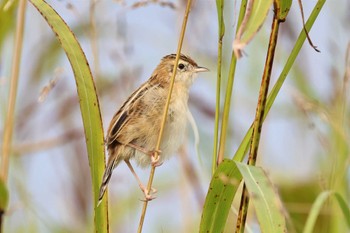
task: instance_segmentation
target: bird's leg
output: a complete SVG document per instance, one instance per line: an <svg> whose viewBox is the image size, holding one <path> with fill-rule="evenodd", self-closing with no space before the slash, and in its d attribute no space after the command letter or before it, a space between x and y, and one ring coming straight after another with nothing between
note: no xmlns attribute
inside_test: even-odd
<svg viewBox="0 0 350 233"><path fill-rule="evenodd" d="M127 146L129 146L147 155L151 157L151 160L152 166L157 167L163 164L163 162L159 162L160 158L161 150L150 150L152 151L147 150L144 148L131 143L128 143ZM155 152L157 152L158 156L156 159L154 156Z"/></svg>
<svg viewBox="0 0 350 233"><path fill-rule="evenodd" d="M142 183L141 181L134 170L129 160L124 160L130 170L136 179L138 183L140 188L144 194L146 200L149 201L154 199L157 197L154 197L151 195L157 192L157 190L153 188L151 188L150 193L148 190Z"/></svg>

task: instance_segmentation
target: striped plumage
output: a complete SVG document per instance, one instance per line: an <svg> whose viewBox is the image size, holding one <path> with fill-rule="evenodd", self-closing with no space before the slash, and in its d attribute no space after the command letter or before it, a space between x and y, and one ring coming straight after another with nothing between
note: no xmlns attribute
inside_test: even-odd
<svg viewBox="0 0 350 233"><path fill-rule="evenodd" d="M106 140L107 148L109 156L105 172L103 178L100 190L99 200L101 202L114 168L123 160L125 161L136 178L147 199L151 199L141 182L140 182L129 161L130 159L134 158L139 166L144 167L151 165L152 161L151 155L155 149L160 129L161 120L169 89L173 67L175 62L176 54L171 54L163 58L149 79L130 96L113 117L108 129ZM203 71L207 71L207 68L199 67L189 56L181 55L178 66L166 122L160 148L160 159L156 164L160 164L176 151L181 144L185 133L188 107L187 106L189 88L193 81L194 74Z"/></svg>

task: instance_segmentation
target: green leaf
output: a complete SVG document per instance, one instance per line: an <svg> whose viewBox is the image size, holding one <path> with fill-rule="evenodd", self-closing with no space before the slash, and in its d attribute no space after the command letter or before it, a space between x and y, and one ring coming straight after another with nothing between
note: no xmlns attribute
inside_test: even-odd
<svg viewBox="0 0 350 233"><path fill-rule="evenodd" d="M225 159L219 166L216 170L211 181L204 205L203 210L200 226L199 232L204 233L212 233L223 232L227 219L232 203L234 197L238 187L242 178L238 169L235 163L231 160L227 160Z"/></svg>
<svg viewBox="0 0 350 233"><path fill-rule="evenodd" d="M277 6L277 18L281 21L285 21L286 18L288 14L292 4L292 0L276 0Z"/></svg>
<svg viewBox="0 0 350 233"><path fill-rule="evenodd" d="M79 43L70 29L64 21L50 5L41 0L31 0L32 3L42 15L55 33L71 64L74 73L79 99L85 134L87 148L92 180L94 202L95 232L101 233L108 232L108 221L107 198L104 198L100 206L96 208L98 200L99 188L105 166L104 155L104 141L102 124L98 100L92 75L86 58Z"/></svg>
<svg viewBox="0 0 350 233"><path fill-rule="evenodd" d="M346 223L347 223L349 230L350 228L350 211L349 206L348 206L346 201L344 200L340 194L333 191L323 191L323 192L319 194L311 208L311 210L308 217L304 228L303 233L312 233L318 216L321 210L327 199L333 196L335 197L337 202L341 208L342 211L344 215Z"/></svg>
<svg viewBox="0 0 350 233"><path fill-rule="evenodd" d="M2 179L0 179L0 213L5 211L7 207L9 199L8 189L7 189L6 185Z"/></svg>
<svg viewBox="0 0 350 233"><path fill-rule="evenodd" d="M204 205L200 226L200 232L211 232L209 233L223 232L232 203L234 197L241 180L244 179L247 189L255 208L262 232L272 233L277 232L285 232L286 228L285 217L282 211L282 205L280 200L267 176L261 168L240 163L230 160L225 159L219 166L214 175L211 181Z"/></svg>
<svg viewBox="0 0 350 233"><path fill-rule="evenodd" d="M297 56L299 53L301 48L305 41L306 37L305 31L302 29L291 53L278 79L276 83L269 94L266 105L266 109L264 115L264 119L265 119L273 104L291 68L295 61ZM248 150L249 143L251 139L253 129L251 125L239 147L234 155L233 160L238 161L242 161L244 157ZM319 0L313 10L308 20L305 25L305 27L309 32L325 2L325 0Z"/></svg>
<svg viewBox="0 0 350 233"><path fill-rule="evenodd" d="M254 206L262 233L278 233L287 231L286 226L285 217L283 211L282 204L272 184L265 173L262 168L254 166L247 165L242 163L236 162L236 164L243 177L245 183L251 200Z"/></svg>
<svg viewBox="0 0 350 233"><path fill-rule="evenodd" d="M247 9L242 23L238 31L237 36L234 42L234 51L241 51L249 42L261 27L264 22L269 10L273 4L273 0L256 0L252 1L248 1ZM251 2L252 6L249 5ZM234 53L237 54L237 52Z"/></svg>

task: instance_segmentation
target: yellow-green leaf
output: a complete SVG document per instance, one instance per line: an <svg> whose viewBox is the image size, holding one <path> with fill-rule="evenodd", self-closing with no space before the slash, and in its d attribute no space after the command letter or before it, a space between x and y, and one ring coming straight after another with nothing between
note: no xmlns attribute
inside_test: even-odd
<svg viewBox="0 0 350 233"><path fill-rule="evenodd" d="M223 232L231 206L234 197L238 187L242 178L238 169L235 163L231 160L225 159L219 166L216 170L211 181L204 205L203 210L200 226L199 233L212 233Z"/></svg>
<svg viewBox="0 0 350 233"><path fill-rule="evenodd" d="M237 33L237 35L233 45L236 56L241 53L241 51L249 42L261 27L264 22L269 10L273 4L273 0L253 0L248 2L247 9L243 20L241 25Z"/></svg>
<svg viewBox="0 0 350 233"><path fill-rule="evenodd" d="M70 29L57 12L49 5L45 1L39 0L31 0L32 3L42 15L55 33L69 60L74 73L77 89L84 128L92 181L93 194L94 204L95 232L102 233L108 232L108 223L107 198L104 198L101 204L97 207L99 188L105 166L104 145L104 141L102 124L98 100L92 75L86 58L79 43Z"/></svg>
<svg viewBox="0 0 350 233"><path fill-rule="evenodd" d="M256 214L259 222L260 228L262 233L278 233L287 232L286 224L285 219L283 212L282 204L272 184L265 173L260 167L252 166L245 164L236 162L236 164L242 176L247 188L250 198L251 202L253 203Z"/></svg>

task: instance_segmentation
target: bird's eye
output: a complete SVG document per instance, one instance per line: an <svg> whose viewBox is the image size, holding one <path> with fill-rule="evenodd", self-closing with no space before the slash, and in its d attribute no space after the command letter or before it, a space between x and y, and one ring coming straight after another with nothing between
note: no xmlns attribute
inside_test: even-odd
<svg viewBox="0 0 350 233"><path fill-rule="evenodd" d="M184 69L185 65L181 63L178 65L178 67L180 70Z"/></svg>

